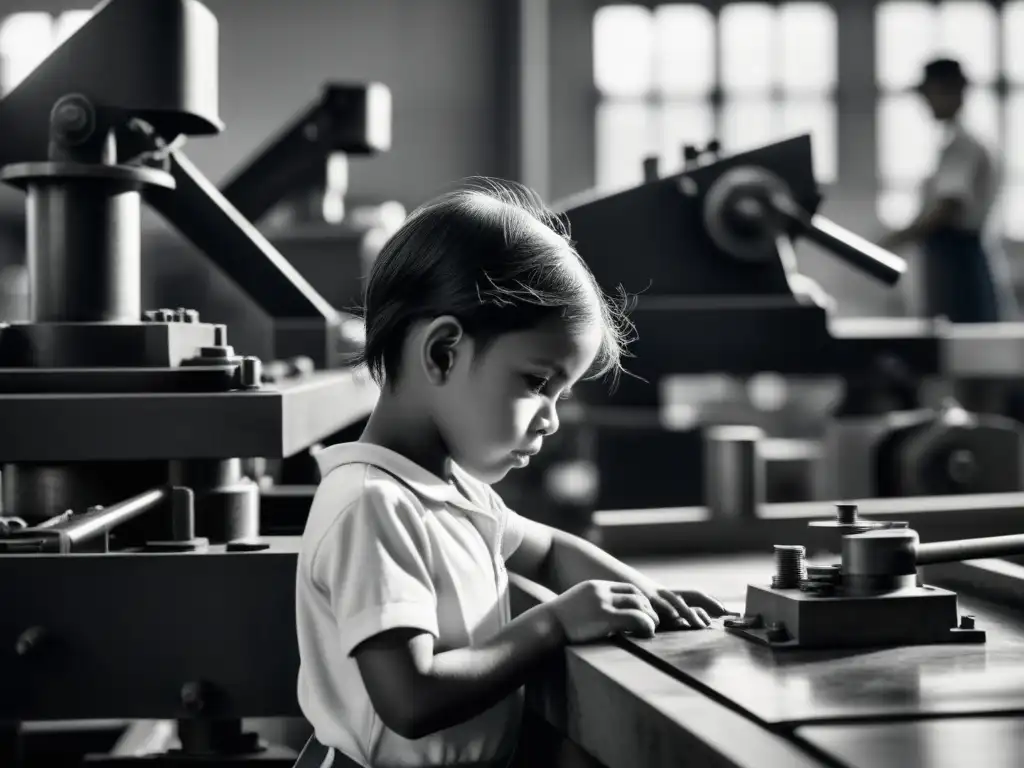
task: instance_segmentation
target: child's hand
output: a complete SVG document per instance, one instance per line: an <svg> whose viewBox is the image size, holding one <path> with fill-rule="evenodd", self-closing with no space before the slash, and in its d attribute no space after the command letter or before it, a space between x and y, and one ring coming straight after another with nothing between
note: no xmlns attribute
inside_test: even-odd
<svg viewBox="0 0 1024 768"><path fill-rule="evenodd" d="M709 613L717 617L728 613L727 609L715 599L701 592L692 590L680 591L673 591L650 580L643 580L637 585L657 613L665 629L684 627L699 629L708 628L711 620Z"/></svg>
<svg viewBox="0 0 1024 768"><path fill-rule="evenodd" d="M658 615L651 603L639 588L631 584L606 581L587 581L575 585L549 604L569 643L576 643L605 638L610 635L627 632L646 637L653 637L658 621Z"/></svg>

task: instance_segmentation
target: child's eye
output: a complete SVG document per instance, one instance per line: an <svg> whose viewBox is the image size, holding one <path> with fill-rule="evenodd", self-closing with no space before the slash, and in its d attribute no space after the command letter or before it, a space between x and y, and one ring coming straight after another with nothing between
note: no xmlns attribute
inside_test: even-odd
<svg viewBox="0 0 1024 768"><path fill-rule="evenodd" d="M546 387L548 380L541 376L529 374L524 374L524 380L531 392L539 394Z"/></svg>

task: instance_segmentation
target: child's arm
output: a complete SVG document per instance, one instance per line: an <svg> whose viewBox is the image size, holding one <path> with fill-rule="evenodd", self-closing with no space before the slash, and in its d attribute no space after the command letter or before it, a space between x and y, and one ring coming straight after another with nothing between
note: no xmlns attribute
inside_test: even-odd
<svg viewBox="0 0 1024 768"><path fill-rule="evenodd" d="M720 616L728 611L712 597L696 591L686 591L686 600L679 594L660 585L582 538L511 513L515 518L515 524L522 537L522 542L507 559L507 567L517 574L543 584L556 592L561 592L583 581L597 579L628 583L637 586L655 608L661 619L670 621L682 619L692 627L699 628L708 626L711 621L707 611Z"/></svg>
<svg viewBox="0 0 1024 768"><path fill-rule="evenodd" d="M539 661L568 642L585 642L625 631L648 637L654 634L656 614L649 602L632 585L593 581L582 583L551 602L537 605L507 624L492 638L479 646L454 649L435 654L434 636L415 629L395 629L368 639L352 651L375 710L388 727L405 738L416 739L463 722L491 708L526 683Z"/></svg>
<svg viewBox="0 0 1024 768"><path fill-rule="evenodd" d="M407 493L389 483L367 482L358 501L344 512L316 550L312 570L315 581L328 590L338 633L336 641L343 654L354 656L375 711L387 727L410 740L462 722L490 708L524 684L537 662L566 643L595 639L621 632L653 634L657 614L640 591L630 585L588 582L519 616L486 642L470 648L436 651L439 598L433 580L435 553L421 512L407 497Z"/></svg>

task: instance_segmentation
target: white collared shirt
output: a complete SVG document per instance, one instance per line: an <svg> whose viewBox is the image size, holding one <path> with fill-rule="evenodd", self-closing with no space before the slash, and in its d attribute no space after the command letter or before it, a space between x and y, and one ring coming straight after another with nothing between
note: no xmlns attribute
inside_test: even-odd
<svg viewBox="0 0 1024 768"><path fill-rule="evenodd" d="M395 452L367 443L346 443L327 448L316 454L322 478L302 538L296 581L296 616L300 663L297 700L320 740L365 766L434 766L502 759L514 752L522 711L521 691L467 722L417 740L407 740L386 727L375 712L351 652L365 640L392 628L416 628L434 635L436 652L483 643L510 620L507 573L504 562L522 542L521 518L506 507L494 491L455 466L453 473L466 498L456 487Z"/></svg>
<svg viewBox="0 0 1024 768"><path fill-rule="evenodd" d="M992 152L977 138L965 129L959 121L944 126L940 151L934 171L924 184L922 191L926 208L942 199L954 199L962 204L955 225L959 229L982 232L986 227L997 197L1001 180L998 165Z"/></svg>

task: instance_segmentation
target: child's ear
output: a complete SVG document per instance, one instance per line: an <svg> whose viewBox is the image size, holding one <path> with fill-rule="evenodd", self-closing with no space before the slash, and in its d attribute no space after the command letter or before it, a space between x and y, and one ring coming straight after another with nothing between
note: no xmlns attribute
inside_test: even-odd
<svg viewBox="0 0 1024 768"><path fill-rule="evenodd" d="M429 381L434 384L444 384L454 368L458 345L464 334L461 324L455 317L443 316L432 321L426 329L421 350L421 363Z"/></svg>

